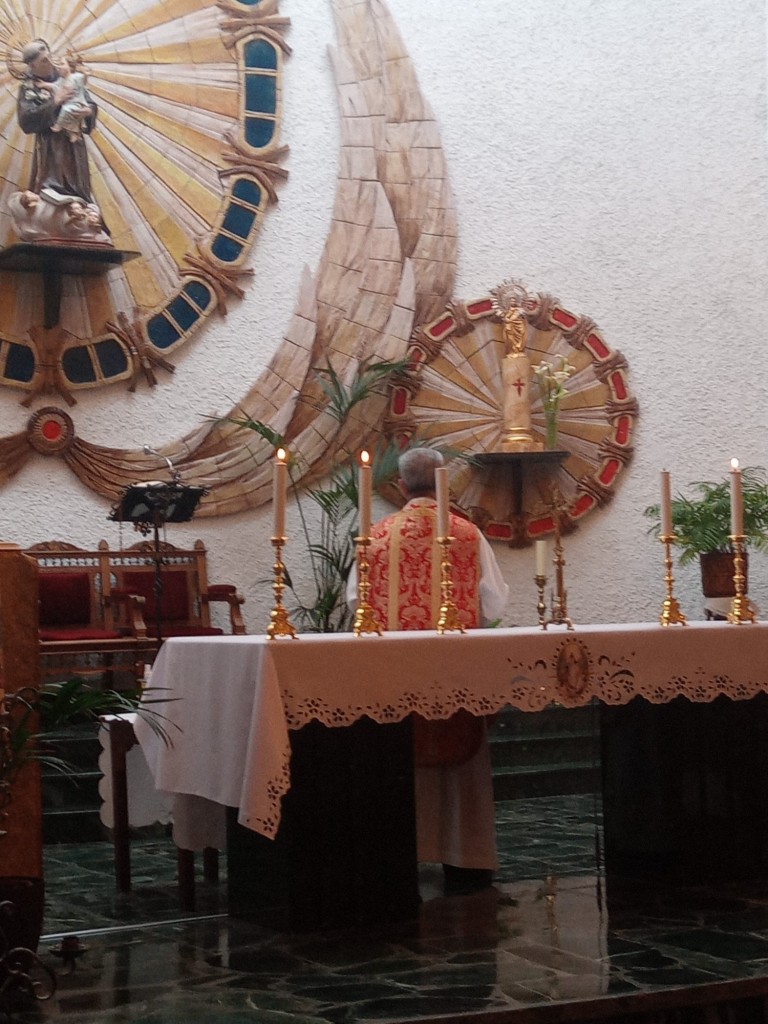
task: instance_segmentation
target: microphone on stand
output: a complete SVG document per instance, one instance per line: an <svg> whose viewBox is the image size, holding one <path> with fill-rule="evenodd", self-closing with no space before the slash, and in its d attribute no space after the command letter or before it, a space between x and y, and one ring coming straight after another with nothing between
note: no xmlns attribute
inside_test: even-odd
<svg viewBox="0 0 768 1024"><path fill-rule="evenodd" d="M142 449L143 453L149 455L153 455L163 460L167 463L171 476L171 482L175 484L180 483L180 473L174 466L172 461L169 457L162 454L150 446L145 444Z"/></svg>

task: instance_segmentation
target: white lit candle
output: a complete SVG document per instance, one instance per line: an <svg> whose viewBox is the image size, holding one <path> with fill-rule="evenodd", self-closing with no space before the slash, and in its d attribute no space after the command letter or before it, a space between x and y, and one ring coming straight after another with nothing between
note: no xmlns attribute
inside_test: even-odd
<svg viewBox="0 0 768 1024"><path fill-rule="evenodd" d="M365 539L370 538L371 518L372 474L369 451L363 450L360 454L358 492L358 501L359 519L358 532L359 536Z"/></svg>
<svg viewBox="0 0 768 1024"><path fill-rule="evenodd" d="M672 517L670 472L666 470L661 470L661 537L671 537L673 534Z"/></svg>
<svg viewBox="0 0 768 1024"><path fill-rule="evenodd" d="M449 537L449 493L447 468L442 466L435 469L435 486L437 502L437 525L438 537Z"/></svg>
<svg viewBox="0 0 768 1024"><path fill-rule="evenodd" d="M283 538L285 534L285 520L287 477L287 454L284 448L277 448L273 464L273 537Z"/></svg>
<svg viewBox="0 0 768 1024"><path fill-rule="evenodd" d="M743 503L741 471L739 467L738 459L731 459L731 534L734 536L743 536Z"/></svg>
<svg viewBox="0 0 768 1024"><path fill-rule="evenodd" d="M543 577L547 577L548 553L548 545L546 540L542 539L535 541L535 572L537 576Z"/></svg>

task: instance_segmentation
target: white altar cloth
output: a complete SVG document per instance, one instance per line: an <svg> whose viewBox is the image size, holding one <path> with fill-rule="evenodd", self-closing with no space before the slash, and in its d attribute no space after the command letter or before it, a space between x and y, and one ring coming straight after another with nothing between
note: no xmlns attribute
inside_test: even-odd
<svg viewBox="0 0 768 1024"><path fill-rule="evenodd" d="M380 723L399 721L414 711L430 719L446 718L461 707L483 716L508 705L535 712L554 702L575 707L596 698L608 704L624 704L637 695L659 704L681 695L701 703L722 694L744 700L768 689L768 623L734 625L720 621L665 628L655 624L579 626L574 630L528 628L476 630L465 633L406 632L356 637L350 634L304 635L297 639L268 640L257 635L167 639L152 670L152 695L155 699L166 689L169 702L152 706L169 719L172 745L165 745L142 720L135 729L158 789L238 808L240 824L272 838L279 827L281 798L290 788L290 731L314 719L328 726L345 726L366 715ZM191 835L188 848L197 848Z"/></svg>

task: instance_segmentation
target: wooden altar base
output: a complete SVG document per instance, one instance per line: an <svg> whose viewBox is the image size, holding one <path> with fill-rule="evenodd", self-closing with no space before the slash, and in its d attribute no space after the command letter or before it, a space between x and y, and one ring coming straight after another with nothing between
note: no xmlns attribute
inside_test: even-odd
<svg viewBox="0 0 768 1024"><path fill-rule="evenodd" d="M283 799L281 826L274 842L237 824L237 811L228 812L228 903L231 916L249 918L282 931L308 931L321 928L395 921L413 917L419 904L414 815L411 720L382 726L364 718L348 727L328 728L314 721L291 733L291 789Z"/></svg>
<svg viewBox="0 0 768 1024"><path fill-rule="evenodd" d="M653 705L639 697L622 707L601 707L602 761L606 873L670 879L691 884L716 880L760 879L768 877L768 695L762 694L748 701L733 701L723 695L706 704L691 703L681 696L667 704Z"/></svg>

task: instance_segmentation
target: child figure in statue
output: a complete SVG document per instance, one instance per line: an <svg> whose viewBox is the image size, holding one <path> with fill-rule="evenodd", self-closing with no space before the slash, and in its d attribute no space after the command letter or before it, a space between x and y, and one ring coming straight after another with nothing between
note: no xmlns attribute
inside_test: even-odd
<svg viewBox="0 0 768 1024"><path fill-rule="evenodd" d="M83 122L93 114L85 89L86 77L82 72L76 71L77 65L70 57L63 57L58 66L58 78L55 85L66 85L72 88L72 96L61 104L57 117L50 130L57 132L67 132L67 136L71 142L78 142L83 136ZM38 82L39 85L53 93L54 83Z"/></svg>
<svg viewBox="0 0 768 1024"><path fill-rule="evenodd" d="M54 132L66 132L70 142L75 142L83 137L83 121L92 115L92 111L85 88L86 84L86 74L76 71L76 63L70 58L64 58L57 67L60 75L59 82L71 86L73 90L72 96L62 104L55 122L50 129Z"/></svg>

